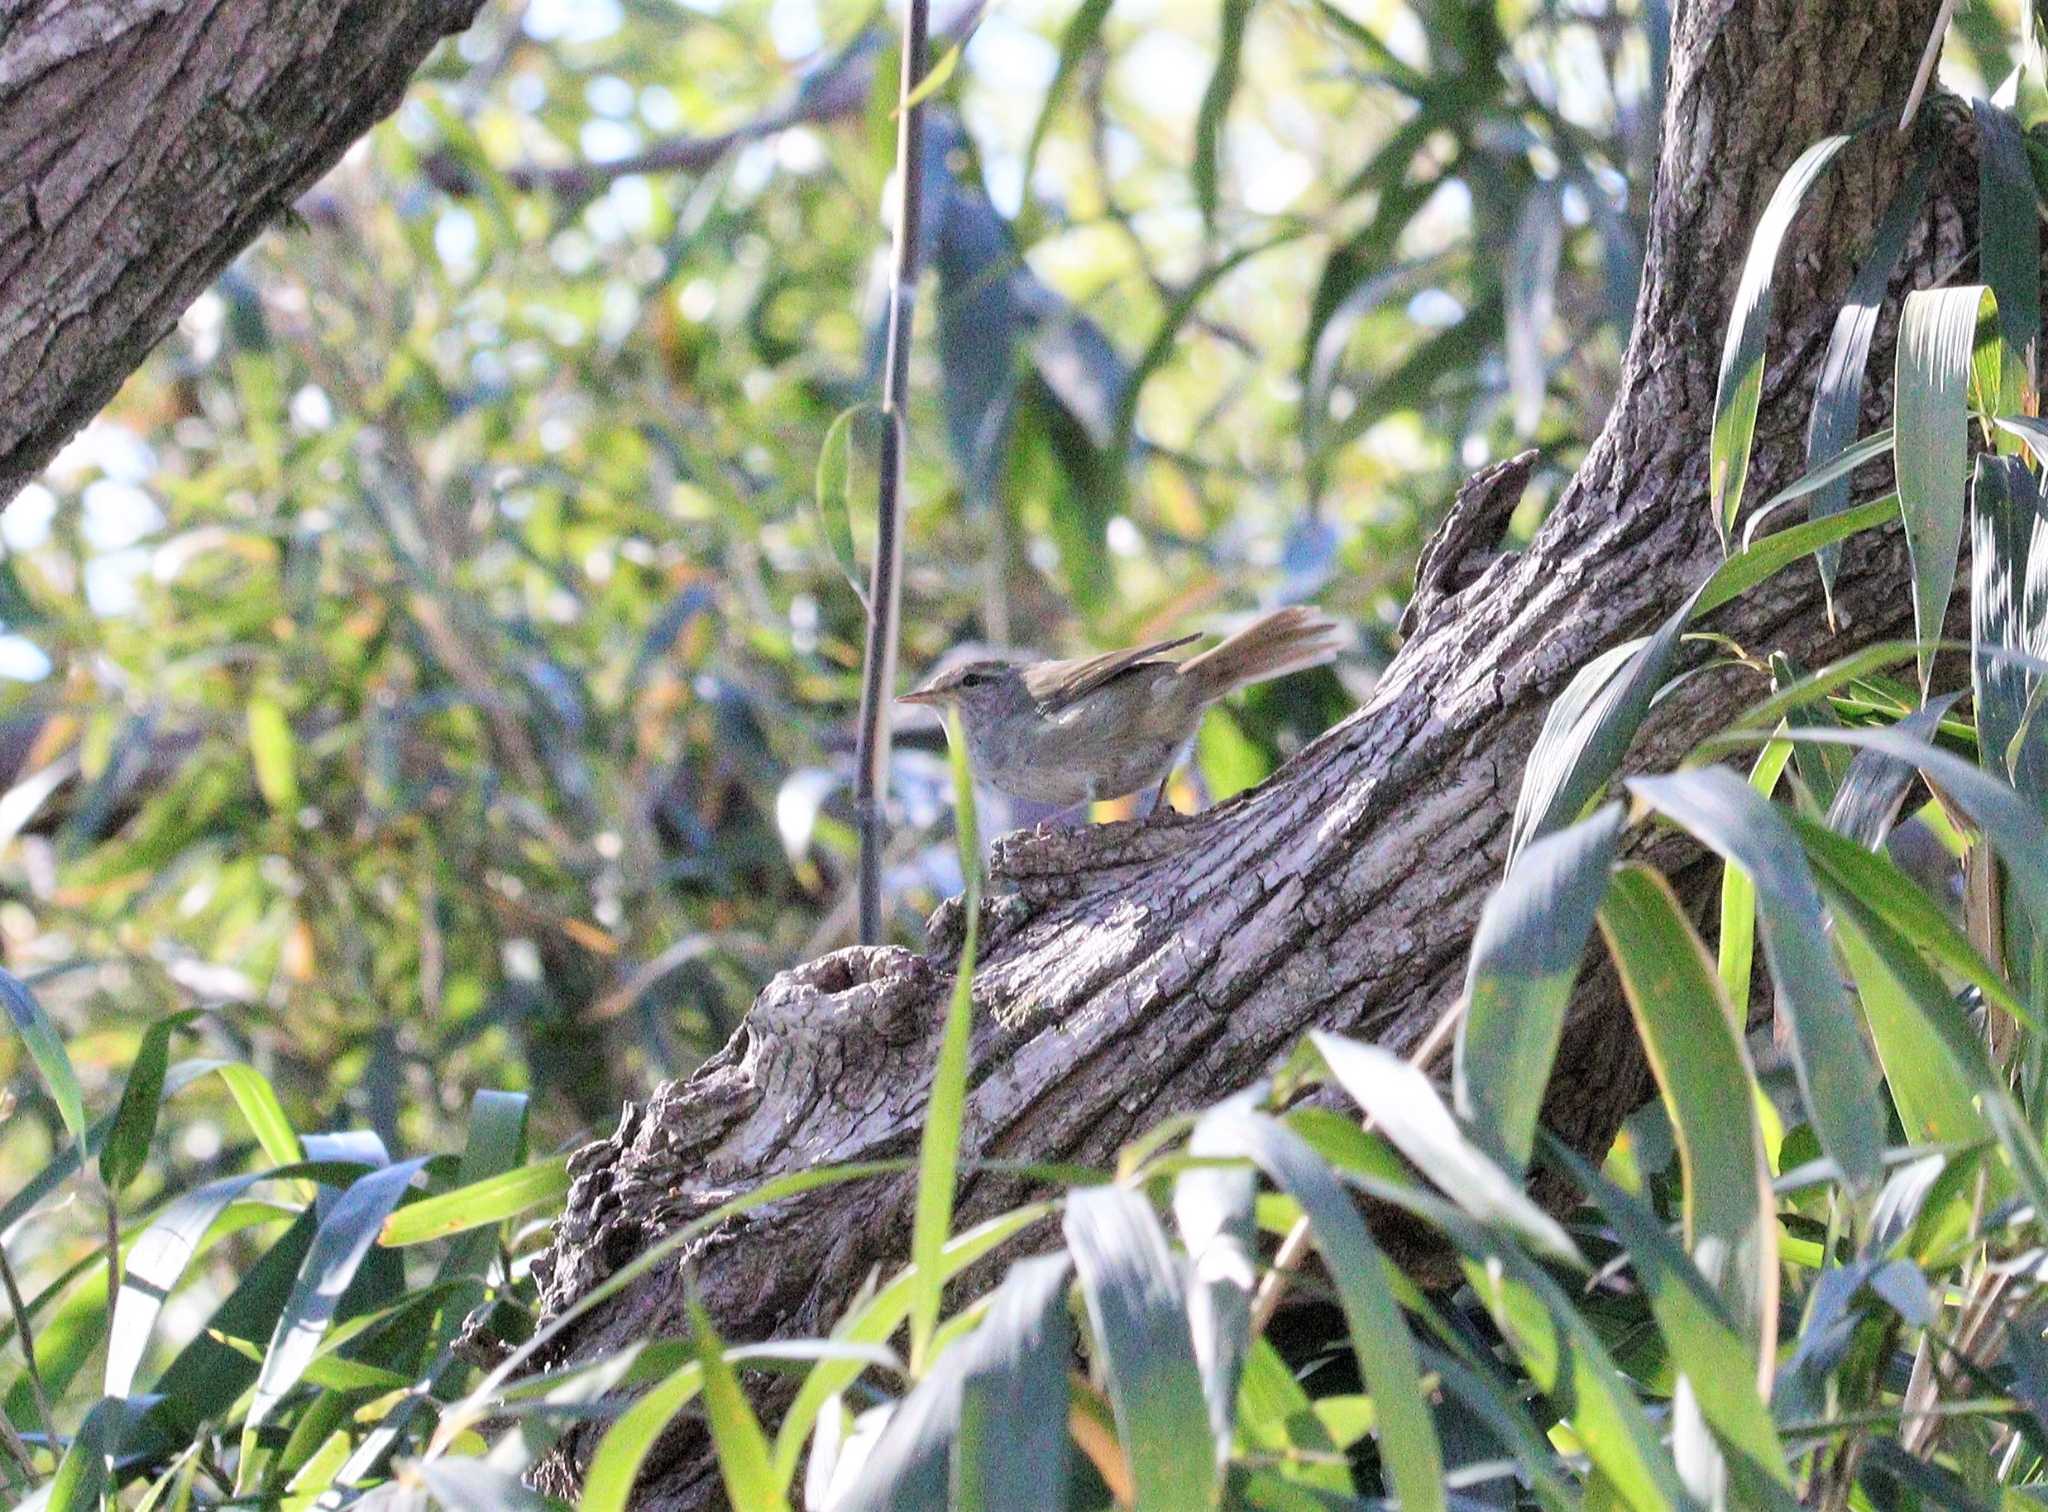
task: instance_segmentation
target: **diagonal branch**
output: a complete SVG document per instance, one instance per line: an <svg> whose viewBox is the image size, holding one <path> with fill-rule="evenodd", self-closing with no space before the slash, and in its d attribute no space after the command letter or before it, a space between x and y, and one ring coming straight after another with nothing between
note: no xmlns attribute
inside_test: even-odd
<svg viewBox="0 0 2048 1512"><path fill-rule="evenodd" d="M1522 766L1552 697L1591 656L1662 618L1719 557L1705 481L1719 342L1747 238L1783 168L1810 140L1904 99L1938 0L1700 0L1678 7L1663 151L1636 327L1613 414L1530 549L1490 561L1472 582L1454 573L1365 706L1258 789L1197 818L1008 837L996 845L963 1157L1110 1163L1119 1146L1166 1115L1210 1103L1264 1072L1310 1027L1336 1028L1410 1054L1457 995L1473 924L1499 873ZM908 1154L920 1123L959 924L957 906L934 917L932 955L869 947L824 957L771 982L736 1037L694 1076L627 1110L614 1138L586 1149L552 1252L535 1268L551 1313L581 1295L664 1232L769 1177L814 1165ZM709 1236L590 1315L567 1337L573 1353L679 1329L686 1269L731 1338L825 1333L873 1267L903 1263L909 1195L894 1179L846 1185L763 1209ZM1839 301L1911 154L1902 139L1866 137L1851 147L1799 222L1782 261L1752 484L1766 493L1802 471L1804 416ZM1904 543L1893 533L1861 537L1844 553L1832 636L1811 569L1785 572L1716 615L1716 630L1809 662L1909 630ZM1648 1084L1619 994L1595 973L1574 1005L1545 1115L1551 1129L1583 1151L1603 1148ZM1965 122L1943 101L1928 111L1957 144L1903 263L1902 283L1927 282L1972 242L1976 191ZM1735 670L1690 679L1664 703L1635 755L1641 765L1667 764L1763 689ZM639 1504L658 1509L717 1505L716 1476L700 1442L680 1426L650 1469ZM961 1218L971 1222L1024 1196L1021 1180L981 1174L962 1191ZM596 1437L577 1428L539 1473L543 1490L567 1494ZM1896 289L1873 354L1869 413L1887 409ZM1698 897L1713 871L1675 847L1658 855Z"/></svg>

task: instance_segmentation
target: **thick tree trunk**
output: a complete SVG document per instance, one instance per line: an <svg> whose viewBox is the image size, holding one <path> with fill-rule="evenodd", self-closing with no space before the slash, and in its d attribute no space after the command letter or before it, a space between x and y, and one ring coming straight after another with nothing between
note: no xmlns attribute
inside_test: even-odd
<svg viewBox="0 0 2048 1512"><path fill-rule="evenodd" d="M438 39L467 27L482 0L30 0L0 13L0 505L9 500L104 403L226 264L398 101L408 80Z"/></svg>
<svg viewBox="0 0 2048 1512"><path fill-rule="evenodd" d="M1119 1145L1167 1114L1207 1104L1258 1076L1314 1025L1410 1047L1456 996L1477 911L1498 878L1523 763L1550 700L1591 656L1666 616L1719 557L1707 505L1707 451L1722 333L1750 233L1786 165L1813 140L1904 100L1938 0L1698 0L1678 6L1664 143L1634 338L1611 418L1535 542L1426 614L1369 703L1256 791L1191 820L1012 836L996 846L994 940L974 983L977 1020L966 1141L969 1155L1108 1164ZM667 1085L578 1158L569 1209L542 1270L546 1308L557 1312L665 1231L771 1176L821 1164L905 1155L914 1149L949 980L950 940L932 957L891 949L846 950L778 977L730 1044L685 1083ZM906 1259L909 1180L842 1185L748 1215L596 1311L574 1332L570 1352L599 1350L682 1327L685 1270L730 1339L823 1333L873 1267ZM1804 212L1782 259L1751 499L1800 473L1807 402L1840 297L1911 155L1907 142L1882 131L1853 144ZM1793 569L1716 616L1715 629L1813 663L1873 639L1911 633L1904 546L1895 534L1861 537L1844 555L1831 636L1811 566ZM1584 1150L1601 1148L1647 1082L1624 1009L1596 976L1576 1004L1545 1118ZM1766 687L1754 675L1696 677L1662 709L1635 754L1643 766L1668 762ZM1921 285L1953 274L1972 238L1975 170L1960 139L1901 278ZM700 1508L723 1499L699 1443L680 1430L649 1466L644 1506ZM568 1491L599 1430L580 1428L541 1472L545 1490ZM1872 417L1886 409L1893 306L1872 359ZM1016 1199L1016 1182L969 1181L966 1218ZM1696 889L1710 873L1675 846L1667 858ZM1933 128L1961 137L1947 110Z"/></svg>

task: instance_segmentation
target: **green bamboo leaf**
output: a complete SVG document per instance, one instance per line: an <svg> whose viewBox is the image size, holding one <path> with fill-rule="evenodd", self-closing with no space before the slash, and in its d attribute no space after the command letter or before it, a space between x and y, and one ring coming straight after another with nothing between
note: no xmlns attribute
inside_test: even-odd
<svg viewBox="0 0 2048 1512"><path fill-rule="evenodd" d="M303 1166L228 1177L181 1194L171 1200L136 1238L127 1253L109 1337L104 1381L107 1396L132 1395L135 1378L147 1350L156 1318L217 1218L254 1183L305 1173Z"/></svg>
<svg viewBox="0 0 2048 1512"><path fill-rule="evenodd" d="M1052 1489L1065 1486L1070 1449L1067 1372L1073 1338L1066 1303L1069 1263L1065 1256L1042 1256L1017 1263L996 1293L986 1319L962 1350L965 1373L953 1456L951 1505L958 1512L989 1512L1002 1508L1044 1507L1055 1512L1063 1502Z"/></svg>
<svg viewBox="0 0 2048 1512"><path fill-rule="evenodd" d="M299 1138L268 1079L245 1063L222 1060L183 1061L175 1070L183 1086L207 1074L216 1074L227 1088L254 1137L273 1166L296 1164L305 1158Z"/></svg>
<svg viewBox="0 0 2048 1512"><path fill-rule="evenodd" d="M253 768L259 790L274 813L289 817L296 814L301 806L296 770L295 741L289 722L282 708L274 699L259 694L251 696L247 706L246 719Z"/></svg>
<svg viewBox="0 0 2048 1512"><path fill-rule="evenodd" d="M1754 1099L1754 1078L1737 1020L1721 989L1712 964L1664 879L1638 862L1618 869L1599 920L1671 1123L1684 1180L1682 1215L1685 1244L1755 1352L1770 1349L1775 1341L1776 1297L1775 1206Z"/></svg>
<svg viewBox="0 0 2048 1512"><path fill-rule="evenodd" d="M570 1185L566 1153L537 1161L400 1207L383 1220L377 1243L392 1249L444 1238L487 1225L494 1225L564 1196Z"/></svg>
<svg viewBox="0 0 2048 1512"><path fill-rule="evenodd" d="M971 1501L1005 1507L1056 1505L1067 1456L1069 1330L1066 1317L1069 1265L1064 1254L1020 1262L998 1289L981 1321L944 1351L907 1397L895 1404L849 1486L842 1492L834 1481L830 1503L835 1512L953 1512ZM975 1402L973 1423L967 1421L970 1393ZM968 1495L955 1489L964 1479Z"/></svg>
<svg viewBox="0 0 2048 1512"><path fill-rule="evenodd" d="M171 1033L199 1018L201 1010L193 1009L169 1014L149 1027L132 1065L114 1119L100 1152L100 1175L109 1192L118 1193L126 1188L143 1169L158 1121L168 1064ZM126 1388L108 1391L108 1395L127 1396Z"/></svg>
<svg viewBox="0 0 2048 1512"><path fill-rule="evenodd" d="M1847 480L1858 470L1880 460L1890 461L1894 446L1894 433L1891 427L1884 427L1834 452L1827 460L1810 465L1808 472L1774 494L1750 516L1742 531L1745 548L1762 534L1762 528L1785 505L1841 486L1842 499L1837 508L1847 506ZM1824 517L1824 512L1810 506L1809 523Z"/></svg>
<svg viewBox="0 0 2048 1512"><path fill-rule="evenodd" d="M1526 1168L1568 1004L1625 820L1621 805L1611 805L1585 821L1539 840L1516 858L1502 883L1486 904L1474 938L1466 979L1464 1016L1458 1028L1454 1066L1454 1105L1461 1116L1490 1142L1512 1172Z"/></svg>
<svg viewBox="0 0 2048 1512"><path fill-rule="evenodd" d="M258 1368L218 1342L215 1336L260 1338L277 1323L317 1229L317 1217L310 1207L241 1276L233 1291L151 1385L150 1392L161 1400L137 1429L138 1442L129 1444L130 1452L154 1457L170 1454L199 1432L202 1424L224 1418L257 1378Z"/></svg>
<svg viewBox="0 0 2048 1512"><path fill-rule="evenodd" d="M1919 658L1923 689L1931 679L1934 654L1930 643L1938 638L1955 578L1964 521L1969 409L1973 377L1979 373L1987 344L1994 360L1998 338L1996 301L1986 287L1974 286L1915 291L1907 296L1900 320L1895 383L1895 469L1911 564L1916 636L1924 643Z"/></svg>
<svg viewBox="0 0 2048 1512"><path fill-rule="evenodd" d="M1728 547L1745 488L1762 381L1766 340L1771 310L1775 264L1788 229L1815 180L1850 138L1835 134L1809 147L1792 165L1774 191L1753 235L1736 296L1723 350L1710 443L1710 504L1725 551Z"/></svg>
<svg viewBox="0 0 2048 1512"><path fill-rule="evenodd" d="M1908 236L1919 223L1937 156L1932 150L1921 153L1875 230L1870 247L1837 316L1816 388L1809 423L1806 452L1809 476L1815 476L1848 455L1844 448L1860 427L1869 351L1893 275ZM1843 469L1812 494L1808 518L1817 522L1849 507L1848 469ZM1833 623L1832 593L1839 560L1839 548L1831 543L1818 552L1818 563L1829 616Z"/></svg>
<svg viewBox="0 0 2048 1512"><path fill-rule="evenodd" d="M2033 921L2048 921L2048 821L2011 787L1954 754L1891 728L1796 729L1786 732L1786 739L1842 744L1876 751L1914 764L1983 831L2004 862L2015 895Z"/></svg>
<svg viewBox="0 0 2048 1512"><path fill-rule="evenodd" d="M942 1306L944 1282L940 1259L950 1232L965 1107L968 1061L973 1021L972 987L981 903L981 855L968 744L957 708L947 713L948 741L954 790L956 825L963 878L964 935L921 1137L917 1200L911 1253L918 1281L911 1316L911 1370L921 1376Z"/></svg>
<svg viewBox="0 0 2048 1512"><path fill-rule="evenodd" d="M1914 766L1874 750L1855 751L1826 816L1828 827L1864 846L1876 850L1894 825L1899 809L1914 777ZM1946 694L1931 700L1897 723L1896 728L1913 739L1930 740L1959 694Z"/></svg>
<svg viewBox="0 0 2048 1512"><path fill-rule="evenodd" d="M1850 753L1833 748L1808 746L1794 749L1794 765L1814 803L1824 811L1834 803L1852 760ZM1800 683L1809 675L1802 666L1780 652L1772 652L1769 659L1774 690L1784 691ZM1841 721L1830 702L1824 697L1811 700L1799 706L1790 717L1791 722L1802 725L1839 725Z"/></svg>
<svg viewBox="0 0 2048 1512"><path fill-rule="evenodd" d="M776 1473L781 1484L789 1485L803 1456L805 1442L828 1400L857 1380L863 1367L857 1364L824 1360L806 1376L778 1429L774 1451ZM836 1341L850 1345L879 1345L887 1341L906 1320L920 1284L913 1268L907 1269L842 1320L833 1335ZM1014 1210L964 1231L948 1242L942 1258L942 1272L948 1280L1024 1230L1051 1215L1051 1205L1041 1203Z"/></svg>
<svg viewBox="0 0 2048 1512"><path fill-rule="evenodd" d="M771 1463L769 1444L759 1420L741 1388L708 1312L693 1297L688 1304L692 1333L698 1352L707 1421L724 1483L732 1506L769 1512L787 1512L788 1502Z"/></svg>
<svg viewBox="0 0 2048 1512"><path fill-rule="evenodd" d="M1791 1020L1794 1063L1807 1114L1822 1144L1852 1187L1873 1187L1880 1177L1885 1130L1870 1093L1879 1079L1850 1000L1835 969L1818 891L1797 840L1782 812L1727 769L1716 767L1630 780L1630 791L1749 874L1760 898L1760 928L1774 983Z"/></svg>
<svg viewBox="0 0 2048 1512"><path fill-rule="evenodd" d="M1312 1030L1309 1041L1343 1090L1411 1164L1476 1220L1510 1231L1537 1254L1583 1270L1586 1264L1562 1226L1526 1195L1519 1184L1463 1132L1425 1073L1382 1047Z"/></svg>
<svg viewBox="0 0 2048 1512"><path fill-rule="evenodd" d="M1853 930L1898 990L1899 1000L1882 1006L1915 1012L1918 1021L1907 1025L1896 1049L1900 1059L1916 1056L1927 1062L1909 1066L1912 1114L1901 1113L1920 1124L1939 1119L1942 1127L1960 1127L1980 1132L1987 1126L2005 1157L2006 1167L2038 1211L2048 1211L2048 1164L2039 1139L1998 1069L1990 1062L1984 1042L1938 977L1916 955L1918 941L1891 925L1871 894L1829 889L1844 938ZM1938 1081L1961 1082L1974 1102L1968 1113L1955 1100L1955 1087L1938 1085ZM1995 1203L2006 1185L1994 1168L1988 1198Z"/></svg>
<svg viewBox="0 0 2048 1512"><path fill-rule="evenodd" d="M1971 1069L1958 1064L1949 1053L1958 1029L1968 1039L1969 1029L1946 987L1905 942L1855 898L1831 890L1836 938L1855 981L1889 1090L1908 1142L1968 1146L1993 1137L1973 1100Z"/></svg>
<svg viewBox="0 0 2048 1512"><path fill-rule="evenodd" d="M1461 1261L1465 1278L1537 1386L1548 1398L1577 1439L1598 1475L1612 1486L1615 1499L1602 1504L1589 1497L1584 1505L1625 1506L1649 1512L1692 1505L1657 1433L1602 1338L1549 1276L1512 1245L1485 1247L1483 1232L1460 1237L1468 1257Z"/></svg>
<svg viewBox="0 0 2048 1512"><path fill-rule="evenodd" d="M242 1490L251 1489L258 1429L303 1376L333 1319L342 1295L373 1246L383 1222L426 1160L418 1158L368 1172L337 1197L321 1223L268 1345L242 1431L243 1464L237 1475Z"/></svg>
<svg viewBox="0 0 2048 1512"><path fill-rule="evenodd" d="M2024 374L2030 375L2042 325L2040 292L2041 226L2038 194L2019 123L2010 110L1980 95L1970 101L1977 130L1979 177L1979 273L1996 298L2000 328L2007 348L2005 367L2006 392L2001 394L1999 410L2017 409Z"/></svg>
<svg viewBox="0 0 2048 1512"><path fill-rule="evenodd" d="M1652 1209L1611 1182L1559 1142L1550 1141L1548 1152L1595 1202L1614 1230L1649 1304L1664 1343L1706 1422L1712 1426L1729 1458L1742 1506L1793 1508L1786 1454L1763 1396L1756 1348L1731 1321L1712 1288Z"/></svg>
<svg viewBox="0 0 2048 1512"><path fill-rule="evenodd" d="M1694 615L1705 614L1738 597L1792 563L1835 546L1852 535L1890 524L1900 516L1898 498L1893 494L1761 537L1724 561L1708 581L1695 604Z"/></svg>
<svg viewBox="0 0 2048 1512"><path fill-rule="evenodd" d="M1212 1431L1220 1453L1227 1453L1232 1443L1250 1332L1251 1299L1256 1280L1255 1173L1246 1165L1202 1162L1180 1172L1175 1178L1172 1205L1177 1228L1188 1257L1189 1324ZM1234 1098L1202 1114L1189 1137L1189 1152L1198 1154L1209 1144L1211 1123L1225 1118L1238 1100Z"/></svg>
<svg viewBox="0 0 2048 1512"><path fill-rule="evenodd" d="M1753 882L1742 867L1728 864L1723 869L1717 961L1718 973L1733 1012L1741 1016L1750 1000L1756 921L1756 896ZM1767 798L1772 794L1794 748L1789 742L1779 742L1766 746L1757 757L1749 777L1751 787Z"/></svg>
<svg viewBox="0 0 2048 1512"><path fill-rule="evenodd" d="M10 1019L50 1092L65 1126L81 1147L87 1135L83 1093L68 1054L57 1031L30 988L13 973L0 968L0 996L5 998Z"/></svg>
<svg viewBox="0 0 2048 1512"><path fill-rule="evenodd" d="M1971 606L1972 614L1972 686L1980 762L2038 801L2048 798L2048 734L2036 712L2047 679L2019 661L1994 654L2002 649L2038 654L2048 652L2048 622L2044 622L2042 596L2048 589L2048 507L2036 476L2020 458L1984 455L1978 457L1972 502Z"/></svg>
<svg viewBox="0 0 2048 1512"><path fill-rule="evenodd" d="M1068 1200L1063 1228L1100 1345L1120 1441L1130 1466L1139 1508L1194 1509L1212 1506L1216 1492L1216 1466L1210 1453L1207 1411L1193 1351L1178 1270L1150 1205L1136 1193L1113 1187L1092 1187L1075 1191Z"/></svg>
<svg viewBox="0 0 2048 1512"><path fill-rule="evenodd" d="M1683 632L1712 579L1701 584L1650 637L1611 648L1580 669L1549 710L1526 765L1510 833L1509 864L1535 839L1576 821L1605 788L1619 766L1656 693L1665 682Z"/></svg>
<svg viewBox="0 0 2048 1512"><path fill-rule="evenodd" d="M814 500L825 540L838 567L864 608L868 605L852 535L850 499L853 473L853 426L858 417L872 406L860 403L844 410L832 421L821 448L816 474Z"/></svg>
<svg viewBox="0 0 2048 1512"><path fill-rule="evenodd" d="M455 1190L469 1189L473 1196L480 1183L520 1171L527 1157L529 1101L526 1094L482 1089L472 1098L464 1153L455 1178ZM445 1347L461 1330L463 1313L483 1297L482 1283L499 1256L501 1234L487 1223L472 1228L448 1250L436 1272L438 1281L472 1278L464 1294L470 1300L444 1309L439 1327L439 1343Z"/></svg>
<svg viewBox="0 0 2048 1512"><path fill-rule="evenodd" d="M1790 819L1812 866L1831 898L1843 892L1854 894L1898 933L1911 940L1935 962L1978 988L1992 1005L2019 1018L2025 1012L2000 974L1992 969L1946 913L1884 853L1869 849L1823 825L1794 814Z"/></svg>
<svg viewBox="0 0 2048 1512"><path fill-rule="evenodd" d="M1395 1298L1388 1263L1374 1242L1349 1195L1307 1143L1272 1119L1239 1106L1217 1122L1203 1121L1203 1145L1193 1153L1247 1156L1301 1206L1340 1303L1361 1377L1372 1397L1381 1461L1403 1508L1441 1508L1446 1506L1442 1452L1423 1386L1413 1340Z"/></svg>
<svg viewBox="0 0 2048 1512"><path fill-rule="evenodd" d="M134 1413L129 1401L107 1396L94 1404L77 1430L39 1504L49 1512L100 1512L111 1478L111 1462L120 1451Z"/></svg>

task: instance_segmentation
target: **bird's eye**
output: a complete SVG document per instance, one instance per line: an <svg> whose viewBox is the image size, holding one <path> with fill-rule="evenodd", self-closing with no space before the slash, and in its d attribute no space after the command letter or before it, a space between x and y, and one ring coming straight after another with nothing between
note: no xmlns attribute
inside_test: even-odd
<svg viewBox="0 0 2048 1512"><path fill-rule="evenodd" d="M974 687L982 685L986 680L985 674L977 672L969 672L962 675L961 682L963 686Z"/></svg>

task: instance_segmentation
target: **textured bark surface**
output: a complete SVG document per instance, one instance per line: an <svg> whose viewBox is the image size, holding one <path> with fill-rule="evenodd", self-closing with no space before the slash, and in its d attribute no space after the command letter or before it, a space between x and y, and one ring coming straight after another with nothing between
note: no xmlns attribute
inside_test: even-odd
<svg viewBox="0 0 2048 1512"><path fill-rule="evenodd" d="M482 0L30 0L0 8L0 505L9 500L110 397L199 292L371 125L395 107L408 80L438 40L469 25Z"/></svg>
<svg viewBox="0 0 2048 1512"><path fill-rule="evenodd" d="M1410 1047L1455 997L1479 906L1498 878L1522 767L1549 701L1590 656L1666 616L1719 557L1707 507L1707 451L1722 333L1749 235L1785 166L1814 139L1904 99L1937 0L1699 0L1678 6L1663 151L1634 338L1610 420L1534 543L1428 608L1369 703L1255 791L1194 819L1009 837L997 845L991 944L975 982L976 1028L966 1142L980 1156L1109 1163L1119 1145L1168 1114L1206 1104L1260 1075L1312 1025ZM626 1111L616 1136L579 1154L569 1209L543 1271L545 1305L556 1312L678 1223L781 1172L913 1152L949 976L949 911L941 912L930 957L887 948L844 951L780 976L732 1042L691 1078ZM872 1268L907 1257L908 1180L843 1185L757 1212L712 1234L578 1324L569 1353L681 1330L686 1268L729 1339L823 1333ZM1880 132L1853 143L1802 214L1782 260L1750 498L1756 501L1800 472L1807 402L1841 294L1912 152L1908 142ZM1894 534L1861 537L1845 552L1831 636L1811 566L1788 571L1715 617L1715 629L1814 664L1872 639L1911 633L1904 546ZM1624 1009L1595 975L1575 1004L1545 1118L1583 1149L1599 1149L1648 1086ZM1953 276L1973 235L1974 169L1961 139L1905 260L1902 285ZM1767 689L1753 674L1696 677L1662 708L1632 760L1660 766ZM656 1508L722 1505L714 1470L686 1424L650 1460L641 1504ZM540 1473L545 1490L568 1492L599 1430L580 1427ZM1887 414L1893 303L1872 356L1871 415ZM980 1178L964 1189L965 1219L1021 1197L1017 1183ZM1674 845L1661 858L1696 890L1712 873ZM1930 129L1961 132L1948 111Z"/></svg>

